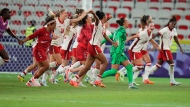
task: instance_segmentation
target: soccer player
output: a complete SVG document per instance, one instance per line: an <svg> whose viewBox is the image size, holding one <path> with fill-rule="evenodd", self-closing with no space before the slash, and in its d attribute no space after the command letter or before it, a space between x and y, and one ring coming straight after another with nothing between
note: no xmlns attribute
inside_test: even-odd
<svg viewBox="0 0 190 107"><path fill-rule="evenodd" d="M21 44L24 42L22 41L12 33L9 27L9 23L8 21L11 17L10 13L11 15L11 13L8 8L3 8L0 13L0 38L2 38L3 34L5 31L11 36L18 40L18 43ZM0 44L0 66L4 64L9 62L9 57L7 53L2 44Z"/></svg>
<svg viewBox="0 0 190 107"><path fill-rule="evenodd" d="M172 17L167 24L167 26L160 30L154 37L155 39L155 37L159 37L159 36L161 37L161 41L160 44L161 50L159 54L158 53L158 57L156 65L152 66L149 71L150 72L145 72L144 77L143 75L144 79L148 79L150 73L152 73L162 66L162 65L165 61L169 64L170 68L169 70L170 80L170 85L172 86L176 85L180 85L180 83L175 81L174 76L174 64L173 57L170 50L170 47L172 43L172 38L174 38L174 40L177 44L179 47L181 52L184 54L183 50L180 45L178 41L177 34L177 30L176 32L175 26L177 22L176 18L177 17L173 16Z"/></svg>
<svg viewBox="0 0 190 107"><path fill-rule="evenodd" d="M33 34L24 39L23 42L25 42L32 39L37 38L37 42L35 47L33 51L33 54L35 58L39 68L38 69L35 73L33 77L26 83L26 85L31 86L41 86L38 79L44 72L50 68L56 67L50 64L49 63L47 56L48 56L48 49L50 46L51 41L52 39L56 39L59 37L54 36L53 38L52 36L53 34L52 33L54 30L56 26L56 22L54 18L55 17L48 17L47 19L46 17L46 22L44 23L48 26L47 27L43 27L39 29Z"/></svg>
<svg viewBox="0 0 190 107"><path fill-rule="evenodd" d="M122 18L116 21L116 23L118 23L120 25L118 29L111 35L110 36L110 37L113 41L118 43L118 47L114 46L111 47L110 51L111 59L112 69L110 70L105 71L102 76L102 78L104 78L111 75L116 74L118 69L119 69L120 64L122 64L126 69L128 73L127 72L128 76L129 84L129 89L137 89L137 87L133 85L133 76L132 65L128 59L129 58L125 55L124 50L126 39L126 28L128 28L128 23L129 23L127 19L126 18ZM103 41L104 43L106 42L104 41Z"/></svg>
<svg viewBox="0 0 190 107"><path fill-rule="evenodd" d="M106 36L104 27L103 26L106 21L107 23L107 18L104 12L96 11L96 15L97 15L99 19L100 20L95 22L95 26L93 30L93 34L91 39L88 45L88 53L89 53L87 57L86 64L85 62L85 67L81 70L79 71L78 75L77 75L70 81L70 85L75 86L73 87L78 87L78 85L77 80L82 76L89 70L90 70L91 67L95 60L96 59L100 60L102 64L101 68L100 69L100 74L99 72L98 76L94 82L94 84L101 87L105 87L104 83L103 85L101 79L101 75L102 75L106 68L108 63L106 58L102 52L100 48L101 42L104 38L105 38L114 45L117 46L117 43L114 42Z"/></svg>

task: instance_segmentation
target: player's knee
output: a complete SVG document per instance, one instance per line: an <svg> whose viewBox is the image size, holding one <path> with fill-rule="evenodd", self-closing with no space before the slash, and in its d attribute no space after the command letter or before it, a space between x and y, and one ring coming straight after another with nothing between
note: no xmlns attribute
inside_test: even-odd
<svg viewBox="0 0 190 107"><path fill-rule="evenodd" d="M137 65L138 70L141 70L145 67L142 65L138 66Z"/></svg>

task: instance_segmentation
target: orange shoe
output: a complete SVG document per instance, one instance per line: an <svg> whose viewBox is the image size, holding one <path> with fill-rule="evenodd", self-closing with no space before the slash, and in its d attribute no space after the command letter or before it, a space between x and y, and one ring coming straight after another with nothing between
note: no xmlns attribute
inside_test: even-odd
<svg viewBox="0 0 190 107"><path fill-rule="evenodd" d="M97 86L101 86L99 87L105 88L106 86L100 81L96 81L93 83Z"/></svg>
<svg viewBox="0 0 190 107"><path fill-rule="evenodd" d="M72 80L71 79L70 84L71 86L75 87L79 87L77 82Z"/></svg>
<svg viewBox="0 0 190 107"><path fill-rule="evenodd" d="M115 76L116 81L119 81L120 74L118 73L116 73Z"/></svg>
<svg viewBox="0 0 190 107"><path fill-rule="evenodd" d="M153 82L148 79L146 79L145 81L144 79L144 84L154 84L154 82Z"/></svg>

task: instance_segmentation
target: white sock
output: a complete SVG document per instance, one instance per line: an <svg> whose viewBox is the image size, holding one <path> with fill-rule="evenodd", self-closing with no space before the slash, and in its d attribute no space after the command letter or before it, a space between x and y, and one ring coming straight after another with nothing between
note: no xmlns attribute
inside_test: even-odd
<svg viewBox="0 0 190 107"><path fill-rule="evenodd" d="M93 68L91 68L91 69L87 71L87 76L91 79L89 80L93 80L93 73L92 72Z"/></svg>
<svg viewBox="0 0 190 107"><path fill-rule="evenodd" d="M149 71L149 74L150 74L156 71L156 70L159 68L155 65L151 67ZM149 76L150 75L148 75L148 76Z"/></svg>
<svg viewBox="0 0 190 107"><path fill-rule="evenodd" d="M81 61L78 61L71 65L72 66L68 69L72 69L71 70L78 67L82 65L80 62Z"/></svg>
<svg viewBox="0 0 190 107"><path fill-rule="evenodd" d="M70 67L68 66L64 66L60 65L56 71L54 75L52 75L51 79L55 79L59 74L64 73L66 72L64 71Z"/></svg>
<svg viewBox="0 0 190 107"><path fill-rule="evenodd" d="M45 82L46 82L46 81L48 77L48 73L46 72L44 72L42 76L42 80L40 81Z"/></svg>
<svg viewBox="0 0 190 107"><path fill-rule="evenodd" d="M0 56L0 66L4 64L5 64L4 58L3 60Z"/></svg>
<svg viewBox="0 0 190 107"><path fill-rule="evenodd" d="M174 75L174 65L170 65L169 70L170 79L170 83L174 83L175 82Z"/></svg>
<svg viewBox="0 0 190 107"><path fill-rule="evenodd" d="M133 72L137 72L139 70L137 66L133 66L132 68Z"/></svg>
<svg viewBox="0 0 190 107"><path fill-rule="evenodd" d="M19 74L22 76L23 78L28 72L29 71L25 70Z"/></svg>
<svg viewBox="0 0 190 107"><path fill-rule="evenodd" d="M127 74L127 71L125 67L121 68L118 72L124 72L122 73Z"/></svg>
<svg viewBox="0 0 190 107"><path fill-rule="evenodd" d="M94 81L96 80L97 76L99 73L100 72L99 69L95 68L92 70L92 77Z"/></svg>
<svg viewBox="0 0 190 107"><path fill-rule="evenodd" d="M58 66L57 62L51 62L50 64L49 62L50 69L53 68L57 67Z"/></svg>
<svg viewBox="0 0 190 107"><path fill-rule="evenodd" d="M145 68L144 78L145 80L148 79L149 75L150 66L148 65L146 65Z"/></svg>
<svg viewBox="0 0 190 107"><path fill-rule="evenodd" d="M141 70L137 70L139 71L134 72L133 76L133 80L135 80L138 76Z"/></svg>

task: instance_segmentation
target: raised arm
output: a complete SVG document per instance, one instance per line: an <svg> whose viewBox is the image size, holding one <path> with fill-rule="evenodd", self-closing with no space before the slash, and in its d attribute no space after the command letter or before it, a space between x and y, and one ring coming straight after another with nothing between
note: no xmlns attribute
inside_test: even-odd
<svg viewBox="0 0 190 107"><path fill-rule="evenodd" d="M177 44L180 49L180 50L184 55L184 52L180 45L179 41L178 40L177 36L174 36L174 40Z"/></svg>
<svg viewBox="0 0 190 107"><path fill-rule="evenodd" d="M91 10L87 12L83 12L82 15L75 19L71 19L70 22L73 23L77 22L83 19L86 15L92 11L93 10Z"/></svg>

